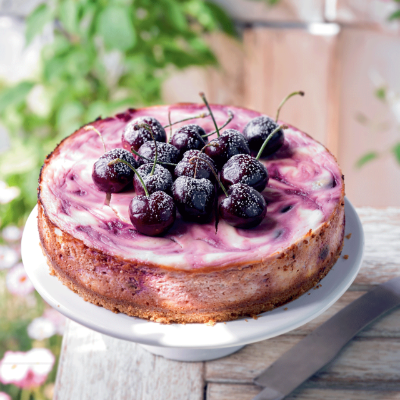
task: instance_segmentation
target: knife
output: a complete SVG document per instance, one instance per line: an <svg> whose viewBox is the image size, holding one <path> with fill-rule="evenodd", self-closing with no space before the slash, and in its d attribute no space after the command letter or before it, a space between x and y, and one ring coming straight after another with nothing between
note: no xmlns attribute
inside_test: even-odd
<svg viewBox="0 0 400 400"><path fill-rule="evenodd" d="M299 342L253 380L255 384L265 388L252 400L282 400L295 389L333 359L338 353L359 331L383 314L400 305L400 276L376 287L347 306Z"/></svg>

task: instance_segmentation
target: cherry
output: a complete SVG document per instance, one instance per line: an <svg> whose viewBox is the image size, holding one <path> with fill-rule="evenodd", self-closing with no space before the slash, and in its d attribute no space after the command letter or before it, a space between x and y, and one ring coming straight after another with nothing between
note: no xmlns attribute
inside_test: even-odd
<svg viewBox="0 0 400 400"><path fill-rule="evenodd" d="M290 94L283 99L278 108L275 121L266 116L260 116L255 118L248 122L243 131L243 134L248 141L251 152L257 153L262 145L269 136L271 136L267 146L263 150L262 154L256 157L266 157L274 153L281 148L284 142L284 135L282 130L277 130L280 110L287 100L296 95L304 96L304 92L298 91ZM270 134L274 131L276 131L273 136Z"/></svg>
<svg viewBox="0 0 400 400"><path fill-rule="evenodd" d="M153 175L152 172L153 168L153 164L148 163L140 166L137 170L142 178L148 190L149 194L151 194L157 191L162 191L170 193L172 187L173 181L171 173L167 169L160 165L156 164ZM134 188L136 193L141 195L145 194L143 186L137 175L135 173L134 182Z"/></svg>
<svg viewBox="0 0 400 400"><path fill-rule="evenodd" d="M167 169L172 173L174 169L180 158L180 154L177 148L172 145L167 143L157 142L148 141L141 146L137 154L141 157L138 160L138 164L141 165L148 162L148 161L153 162L155 158L156 150L158 154L157 162L164 164Z"/></svg>
<svg viewBox="0 0 400 400"><path fill-rule="evenodd" d="M211 181L204 179L196 179L192 177L184 176L180 176L175 181L172 188L173 197L177 208L183 219L193 222L204 223L211 221L213 214L215 199L215 188Z"/></svg>
<svg viewBox="0 0 400 400"><path fill-rule="evenodd" d="M172 197L162 191L156 191L149 196L143 195L138 195L131 200L129 207L129 216L132 223L137 231L145 235L152 236L158 236L164 234L173 224L176 218L176 208Z"/></svg>
<svg viewBox="0 0 400 400"><path fill-rule="evenodd" d="M184 153L183 158L177 165L174 170L174 174L175 178L182 176L186 176L193 177L199 179L207 179L214 183L216 182L216 180L211 167L216 170L215 164L210 157L198 150L189 150ZM194 157L199 157L198 162L190 162L190 159Z"/></svg>
<svg viewBox="0 0 400 400"><path fill-rule="evenodd" d="M204 151L214 162L219 170L228 160L235 155L240 154L250 154L250 150L246 139L239 131L232 129L227 129L217 138L212 140L205 148Z"/></svg>
<svg viewBox="0 0 400 400"><path fill-rule="evenodd" d="M118 158L111 161L108 165L111 166L123 164L132 170L138 178L146 195L140 195L133 198L130 203L129 208L129 213L130 219L137 231L145 235L152 236L157 236L166 232L172 225L176 218L176 208L171 196L162 191L157 191L149 195L149 193L145 183L140 174L132 164L122 159Z"/></svg>
<svg viewBox="0 0 400 400"><path fill-rule="evenodd" d="M134 173L127 165L120 163L113 165L109 165L110 162L117 159L121 159L131 164L136 168L137 163L133 156L128 150L117 148L103 154L95 163L93 166L92 177L93 181L99 190L109 193L117 193L132 185Z"/></svg>
<svg viewBox="0 0 400 400"><path fill-rule="evenodd" d="M176 147L179 151L181 158L186 151L194 149L201 150L205 146L208 141L207 137L203 140L202 135L207 135L203 128L198 125L194 124L189 124L191 125L186 125L177 130L173 135L169 143Z"/></svg>
<svg viewBox="0 0 400 400"><path fill-rule="evenodd" d="M166 134L165 130L158 120L153 117L147 116L138 117L127 124L122 135L122 144L124 148L130 151L132 148L137 151L143 144L147 142L152 140L152 136L148 129L142 125L146 124L150 127L153 133L155 140L159 142L166 142Z"/></svg>
<svg viewBox="0 0 400 400"><path fill-rule="evenodd" d="M260 116L255 118L248 122L243 131L243 135L248 141L251 151L257 153L264 142L269 136L279 125L270 118L266 116ZM262 153L261 157L265 157L275 152L283 145L284 141L284 135L282 130L280 130L275 133L273 137L269 142Z"/></svg>
<svg viewBox="0 0 400 400"><path fill-rule="evenodd" d="M234 227L243 229L252 228L260 224L266 215L267 208L266 203L262 195L255 189L247 185L240 183L238 183L231 186L228 191L228 196L222 200L219 206L219 213L221 218Z"/></svg>
<svg viewBox="0 0 400 400"><path fill-rule="evenodd" d="M222 183L226 188L238 183L242 183L251 186L259 192L262 192L265 188L268 182L268 172L265 166L255 158L247 154L238 154L229 159L222 169L220 177Z"/></svg>

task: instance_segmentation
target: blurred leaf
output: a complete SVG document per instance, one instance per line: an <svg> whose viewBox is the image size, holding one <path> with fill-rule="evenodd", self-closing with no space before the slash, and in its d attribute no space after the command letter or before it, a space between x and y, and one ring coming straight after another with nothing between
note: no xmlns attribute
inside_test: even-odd
<svg viewBox="0 0 400 400"><path fill-rule="evenodd" d="M210 10L213 15L214 18L221 30L228 34L232 36L236 36L237 34L234 23L232 20L226 13L223 9L216 4L210 1L206 1L207 6Z"/></svg>
<svg viewBox="0 0 400 400"><path fill-rule="evenodd" d="M386 99L386 88L384 87L380 87L375 90L375 96L379 99L383 101Z"/></svg>
<svg viewBox="0 0 400 400"><path fill-rule="evenodd" d="M177 27L176 28L181 31L185 31L188 27L188 26L185 15L182 9L178 3L174 0L162 0L165 2L166 6L166 15L169 19L172 25Z"/></svg>
<svg viewBox="0 0 400 400"><path fill-rule="evenodd" d="M64 29L70 33L76 33L78 26L78 2L73 0L63 0L60 4L60 20L62 24Z"/></svg>
<svg viewBox="0 0 400 400"><path fill-rule="evenodd" d="M56 121L56 125L58 129L63 136L69 134L73 132L79 127L80 123L80 117L84 112L83 105L76 101L66 102L66 103L62 105L57 114Z"/></svg>
<svg viewBox="0 0 400 400"><path fill-rule="evenodd" d="M389 21L394 21L392 20L399 19L400 17L400 10L396 10L398 11L393 12L388 18Z"/></svg>
<svg viewBox="0 0 400 400"><path fill-rule="evenodd" d="M392 147L393 154L394 154L396 159L399 164L400 164L400 142L398 143Z"/></svg>
<svg viewBox="0 0 400 400"><path fill-rule="evenodd" d="M105 46L111 49L127 50L133 47L136 42L136 35L131 16L132 9L127 9L123 7L110 5L105 8L98 16L96 29L98 34L103 38Z"/></svg>
<svg viewBox="0 0 400 400"><path fill-rule="evenodd" d="M45 25L52 20L53 16L50 7L46 4L41 4L26 18L26 28L25 32L26 44L29 44L34 37L40 33L41 33Z"/></svg>
<svg viewBox="0 0 400 400"><path fill-rule="evenodd" d="M361 157L357 162L356 165L357 168L361 168L363 166L367 163L377 158L378 157L378 153L374 152L370 152Z"/></svg>
<svg viewBox="0 0 400 400"><path fill-rule="evenodd" d="M30 82L22 82L11 88L4 89L0 94L0 114L7 107L11 105L17 105L24 101L27 95L34 85L34 83Z"/></svg>

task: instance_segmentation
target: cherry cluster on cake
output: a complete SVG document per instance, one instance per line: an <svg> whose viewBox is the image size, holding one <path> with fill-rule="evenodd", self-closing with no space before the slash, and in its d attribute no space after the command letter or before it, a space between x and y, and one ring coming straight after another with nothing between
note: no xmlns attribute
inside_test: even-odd
<svg viewBox="0 0 400 400"><path fill-rule="evenodd" d="M172 123L169 115L169 124L163 127L159 121L150 116L136 118L127 124L122 135L122 148L117 148L107 152L101 133L91 125L84 127L96 131L103 142L104 153L93 166L92 178L98 189L107 193L108 202L112 194L134 188L137 195L131 199L129 207L129 217L136 230L144 235L155 236L164 234L174 223L177 209L184 220L194 223L209 223L214 216L237 228L247 229L255 227L260 224L266 215L267 205L261 193L267 185L269 176L266 168L258 159L270 156L281 148L284 142L284 130L286 126L278 124L279 111L286 100L297 93L303 96L304 92L294 92L285 98L279 107L275 121L267 116L259 116L249 121L242 132L232 129L222 130L235 116L228 110L228 118L223 126L218 127L210 107L203 93L200 94L209 112L194 116ZM207 134L201 126L193 123L179 127L172 135L172 126L178 123L208 116L212 118L216 130ZM171 132L168 143L165 128L169 127ZM224 195L218 205L219 189ZM209 141L208 137L216 133L217 137Z"/></svg>

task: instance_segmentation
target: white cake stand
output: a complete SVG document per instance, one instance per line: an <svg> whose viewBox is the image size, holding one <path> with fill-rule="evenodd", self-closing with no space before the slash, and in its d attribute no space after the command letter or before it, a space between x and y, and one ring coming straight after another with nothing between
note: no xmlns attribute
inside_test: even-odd
<svg viewBox="0 0 400 400"><path fill-rule="evenodd" d="M249 318L209 326L204 324L177 324L165 325L115 313L87 302L66 287L55 277L49 275L49 269L40 247L37 223L37 207L32 211L26 224L22 239L22 259L28 275L36 289L46 302L66 316L82 325L101 333L121 339L140 343L146 350L173 360L186 361L204 361L223 357L237 351L245 345L280 335L299 327L317 317L338 300L354 280L361 266L364 244L364 236L359 218L350 202L346 200L345 208L346 222L346 234L352 234L350 239L345 239L342 255L349 255L348 260L341 257L324 279L320 282L322 286L277 309L261 314L257 320Z"/></svg>

